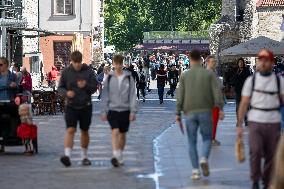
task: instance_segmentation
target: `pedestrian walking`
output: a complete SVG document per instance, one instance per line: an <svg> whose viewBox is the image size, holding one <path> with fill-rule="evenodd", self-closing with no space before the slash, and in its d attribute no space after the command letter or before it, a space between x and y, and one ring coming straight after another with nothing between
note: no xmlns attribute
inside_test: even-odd
<svg viewBox="0 0 284 189"><path fill-rule="evenodd" d="M143 99L143 101L144 103L146 98L146 94L145 90L147 85L146 76L146 72L144 70L142 64L139 68L138 75L139 81L138 79L137 86L137 96L139 101L140 97L140 91Z"/></svg>
<svg viewBox="0 0 284 189"><path fill-rule="evenodd" d="M222 110L223 102L220 97L220 93L217 82L216 77L213 72L205 69L201 66L201 55L199 51L193 50L190 54L190 59L191 69L181 75L177 98L177 105L176 120L178 124L181 124L181 111L185 114L186 118L186 122L187 132L189 144L189 153L193 169L191 179L196 180L201 178L199 168L201 167L204 176L209 177L210 173L208 161L210 154L211 149L212 133L212 111L213 107L219 107L221 110L219 113L219 118L222 119L224 118L224 114ZM201 157L200 162L197 147L197 134L199 128L202 136L203 143L202 148Z"/></svg>
<svg viewBox="0 0 284 189"><path fill-rule="evenodd" d="M249 70L246 65L245 60L243 58L239 58L237 62L238 65L238 69L236 73L233 77L233 84L235 88L235 92L236 106L236 112L238 112L239 106L241 99L241 95L243 86L246 80L251 74ZM245 125L247 126L248 124L247 119L247 115L245 118Z"/></svg>
<svg viewBox="0 0 284 189"><path fill-rule="evenodd" d="M99 94L98 98L99 100L101 99L101 95L103 87L104 87L104 83L107 77L111 70L111 67L107 65L107 66L104 67L103 72L100 73L97 77L98 86Z"/></svg>
<svg viewBox="0 0 284 189"><path fill-rule="evenodd" d="M168 91L166 96L170 96L169 95L173 98L174 97L174 93L176 89L178 82L179 76L179 72L177 70L175 65L174 64L170 66L168 73L168 81L170 86L170 90Z"/></svg>
<svg viewBox="0 0 284 189"><path fill-rule="evenodd" d="M106 65L104 61L99 67L97 71L97 75L99 75L103 72Z"/></svg>
<svg viewBox="0 0 284 189"><path fill-rule="evenodd" d="M13 70L17 77L17 84L20 90L21 86L21 83L23 78L23 74L22 74L20 66L18 64L14 63L13 66Z"/></svg>
<svg viewBox="0 0 284 189"><path fill-rule="evenodd" d="M123 165L123 153L126 143L126 135L129 130L130 122L135 121L136 117L137 110L136 89L134 80L130 72L123 69L123 63L124 57L121 55L115 55L113 58L114 72L111 72L106 80L102 95L102 121L108 121L111 127L112 131L112 142L113 156L111 162L114 167L118 167Z"/></svg>
<svg viewBox="0 0 284 189"><path fill-rule="evenodd" d="M59 84L58 90L60 94L66 97L65 119L67 128L65 136L64 145L64 156L61 157L61 162L67 167L71 166L70 157L74 142L74 136L76 131L78 121L80 125L81 135L82 165L86 166L91 165L91 161L89 160L87 155L89 143L89 128L91 124L92 116L92 106L91 95L96 92L97 87L97 83L95 75L93 70L87 65L82 63L82 55L79 51L75 51L70 55L71 63L68 67L63 70L61 78Z"/></svg>
<svg viewBox="0 0 284 189"><path fill-rule="evenodd" d="M22 72L23 77L22 78L21 84L23 92L22 90L22 92L26 101L29 103L31 103L32 89L32 78L30 74L25 67L23 67L21 72Z"/></svg>
<svg viewBox="0 0 284 189"><path fill-rule="evenodd" d="M161 104L163 104L164 100L163 97L164 99L164 90L167 80L167 71L166 73L164 64L161 64L159 70L157 72L157 84L158 92L160 103Z"/></svg>
<svg viewBox="0 0 284 189"><path fill-rule="evenodd" d="M252 189L259 189L259 183L262 178L263 182L263 189L268 189L270 184L272 167L275 151L277 147L281 131L281 119L280 108L281 100L284 99L284 82L283 78L279 77L272 71L274 66L274 56L272 52L268 50L261 50L258 55L258 68L259 72L256 72L253 76L248 78L245 83L242 92L242 98L238 113L237 132L240 139L243 135L243 129L242 124L249 106L252 108L248 111L249 134L250 162L251 174L251 179L253 183ZM262 168L262 157L264 157L264 164Z"/></svg>
<svg viewBox="0 0 284 189"><path fill-rule="evenodd" d="M48 86L52 88L54 91L56 87L57 78L59 73L59 72L55 66L52 66L52 70L48 73Z"/></svg>
<svg viewBox="0 0 284 189"><path fill-rule="evenodd" d="M215 56L208 56L205 61L206 66L209 71L213 72L216 77L217 83L218 83L218 87L220 91L220 100L223 101L224 101L223 95L222 94L223 86L222 82L218 77L216 71L216 61L214 57ZM214 146L218 146L222 143L216 139L217 129L218 125L219 117L220 108L218 107L214 107L212 110L212 122L213 126L212 135L212 145Z"/></svg>

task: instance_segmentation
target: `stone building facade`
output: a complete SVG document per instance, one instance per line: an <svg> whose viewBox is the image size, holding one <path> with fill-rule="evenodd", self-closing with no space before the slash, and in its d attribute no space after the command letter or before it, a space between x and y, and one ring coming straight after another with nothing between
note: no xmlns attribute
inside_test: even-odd
<svg viewBox="0 0 284 189"><path fill-rule="evenodd" d="M38 18L38 0L27 0L23 1L23 17L26 18L27 24L27 28L38 28L39 21ZM27 37L23 37L23 54L24 56L27 54L34 53L38 53L39 51L39 43L38 32L36 31L23 31L22 34ZM33 37L28 37L30 36L35 36Z"/></svg>
<svg viewBox="0 0 284 189"><path fill-rule="evenodd" d="M103 60L103 53L100 54L93 50L97 44L98 38L103 41L101 33L103 32L102 13L103 0L90 0L86 1L80 0L39 0L39 28L58 34L40 37L40 49L43 56L44 72L47 73L51 70L52 66L56 66L59 70L69 65L70 63L69 57L72 50L72 41L75 33L79 34L82 36L83 50L83 57L84 63L90 64L96 60L97 56L100 56L99 61ZM102 49L102 45L100 42L100 49Z"/></svg>
<svg viewBox="0 0 284 189"><path fill-rule="evenodd" d="M216 55L217 59L220 64L225 63L233 62L239 57L219 57L218 53L223 50L238 44L260 36L264 36L279 41L283 40L284 33L280 28L283 21L284 9L284 0L223 0L222 5L222 15L220 20L216 23L211 26L210 31L210 35L211 39L210 48L211 54Z"/></svg>

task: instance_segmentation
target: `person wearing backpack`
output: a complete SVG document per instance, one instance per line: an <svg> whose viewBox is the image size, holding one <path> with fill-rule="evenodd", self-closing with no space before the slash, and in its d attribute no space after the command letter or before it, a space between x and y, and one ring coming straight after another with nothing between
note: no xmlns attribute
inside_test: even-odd
<svg viewBox="0 0 284 189"><path fill-rule="evenodd" d="M171 95L172 99L174 97L174 93L176 89L178 81L179 74L177 70L176 71L176 67L173 63L171 66L170 64L170 70L168 72L168 79L170 87L170 89L167 93L166 96L167 96Z"/></svg>
<svg viewBox="0 0 284 189"><path fill-rule="evenodd" d="M137 83L137 96L139 100L140 98L140 91L141 93L143 98L143 102L145 102L145 95L146 97L145 90L147 85L146 74L144 70L143 71L143 66L139 66L138 77L139 79Z"/></svg>
<svg viewBox="0 0 284 189"><path fill-rule="evenodd" d="M135 121L136 117L137 110L136 89L134 80L130 72L123 69L123 63L124 57L121 55L115 55L113 59L114 71L110 73L106 79L102 93L102 113L101 117L102 121L108 121L111 127L112 131L112 142L113 156L111 162L114 167L118 167L123 165L123 152L125 147L126 141L126 135L129 129L130 123L131 122Z"/></svg>
<svg viewBox="0 0 284 189"><path fill-rule="evenodd" d="M238 113L237 131L238 137L243 138L243 122L249 106L252 106L248 113L249 131L250 164L251 170L252 189L260 189L259 183L262 178L263 182L263 189L269 189L270 185L273 160L281 133L281 128L280 124L281 122L280 105L284 98L284 82L283 78L279 77L273 72L274 60L274 56L272 52L268 50L261 50L258 55L258 59L257 66L259 71L247 79L242 90L242 97ZM264 164L262 168L262 158L264 158Z"/></svg>

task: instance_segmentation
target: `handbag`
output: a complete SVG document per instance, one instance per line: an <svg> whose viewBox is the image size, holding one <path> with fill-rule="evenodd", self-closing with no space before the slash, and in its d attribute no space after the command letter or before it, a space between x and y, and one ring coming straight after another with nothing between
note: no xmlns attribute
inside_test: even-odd
<svg viewBox="0 0 284 189"><path fill-rule="evenodd" d="M245 160L245 149L243 141L244 140L240 137L239 136L236 140L235 147L235 154L237 159L239 163L243 163Z"/></svg>

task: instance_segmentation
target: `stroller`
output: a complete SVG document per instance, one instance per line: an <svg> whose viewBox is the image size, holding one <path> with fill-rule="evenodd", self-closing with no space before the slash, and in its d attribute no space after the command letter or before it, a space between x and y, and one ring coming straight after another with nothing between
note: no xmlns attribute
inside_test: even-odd
<svg viewBox="0 0 284 189"><path fill-rule="evenodd" d="M17 136L17 131L19 126L21 122L20 117L18 111L18 107L19 107L15 102L7 101L0 101L0 153L1 153L5 152L5 146L24 146L23 140ZM24 103L26 102L27 96L21 94L17 94L17 98L18 96L20 100L20 103ZM33 142L34 149L34 153L38 154L38 148L37 137Z"/></svg>

